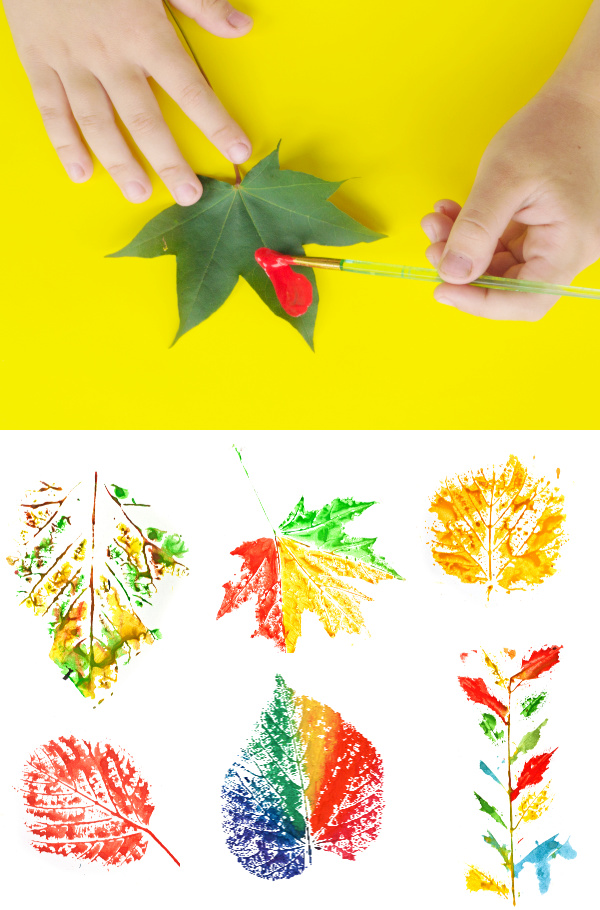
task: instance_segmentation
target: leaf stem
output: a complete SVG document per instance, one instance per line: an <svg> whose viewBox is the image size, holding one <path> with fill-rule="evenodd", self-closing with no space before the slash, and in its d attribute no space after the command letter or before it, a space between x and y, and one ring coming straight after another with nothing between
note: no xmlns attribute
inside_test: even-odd
<svg viewBox="0 0 600 910"><path fill-rule="evenodd" d="M93 627L95 600L94 581L94 557L95 537L96 505L98 478L98 471L95 472L93 502L91 525L91 554L90 577L90 640L89 663L90 669L89 674L91 683L93 677L92 674L94 654L93 645Z"/></svg>
<svg viewBox="0 0 600 910"><path fill-rule="evenodd" d="M171 5L167 0L163 0L164 6L176 29L188 50L200 72L210 89L213 89L212 85L180 23L175 15ZM241 172L237 164L233 164L236 180L235 187L240 185L242 178Z"/></svg>
<svg viewBox="0 0 600 910"><path fill-rule="evenodd" d="M512 693L511 680L509 680L508 693L507 735L508 782L509 813L510 835L510 864L511 886L513 906L516 906L514 871L514 851L513 834L514 830L513 823L512 786L511 757L510 751L511 747L510 733L511 727L511 697Z"/></svg>
<svg viewBox="0 0 600 910"><path fill-rule="evenodd" d="M244 472L257 499L273 533L274 537L277 537L277 533L268 515L253 483L243 461L242 454L234 443L232 447L238 456L241 465Z"/></svg>

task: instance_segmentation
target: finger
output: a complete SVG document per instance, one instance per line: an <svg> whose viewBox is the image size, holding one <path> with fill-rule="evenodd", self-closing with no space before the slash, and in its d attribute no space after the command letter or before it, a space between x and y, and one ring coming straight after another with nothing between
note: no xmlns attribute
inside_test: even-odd
<svg viewBox="0 0 600 910"><path fill-rule="evenodd" d="M522 191L518 185L513 186L499 179L493 174L487 175L484 170L477 178L468 199L457 216L452 230L448 238L446 249L439 266L440 274L448 283L466 283L473 280L484 272L488 266L500 240L513 215L518 209L522 200Z"/></svg>
<svg viewBox="0 0 600 910"><path fill-rule="evenodd" d="M508 250L503 250L494 255L486 271L486 275L497 276L507 276L509 269L521 264L522 260L516 259L512 252Z"/></svg>
<svg viewBox="0 0 600 910"><path fill-rule="evenodd" d="M152 190L149 178L132 154L116 124L112 106L103 87L91 73L86 71L68 74L64 80L65 89L75 118L85 139L102 164L112 177L128 200L137 203L142 202L149 198Z"/></svg>
<svg viewBox="0 0 600 910"><path fill-rule="evenodd" d="M431 264L436 268L437 268L443 254L445 247L445 241L440 241L430 245L425 252L426 257Z"/></svg>
<svg viewBox="0 0 600 910"><path fill-rule="evenodd" d="M536 321L544 316L560 296L534 293L526 293L457 285L445 283L434 288L434 297L439 302L451 305L467 313L486 318L503 320ZM538 282L569 284L572 280L575 274L561 272L553 265L542 259L536 259L511 268L507 277L511 277Z"/></svg>
<svg viewBox="0 0 600 910"><path fill-rule="evenodd" d="M193 19L204 29L217 36L227 38L240 37L248 33L253 24L252 18L236 9L226 0L175 0L174 5L183 13Z"/></svg>
<svg viewBox="0 0 600 910"><path fill-rule="evenodd" d="M433 212L424 216L420 223L421 227L432 244L442 240L446 241L449 235L453 225L453 220L444 214Z"/></svg>
<svg viewBox="0 0 600 910"><path fill-rule="evenodd" d="M184 206L197 202L202 193L202 186L197 176L182 155L163 117L157 101L146 79L141 72L121 74L113 73L102 82L115 108L139 149L174 197L175 201Z"/></svg>
<svg viewBox="0 0 600 910"><path fill-rule="evenodd" d="M440 199L434 205L434 211L444 214L452 219L454 222L461 210L461 206L453 200L449 199Z"/></svg>
<svg viewBox="0 0 600 910"><path fill-rule="evenodd" d="M162 44L160 54L153 55L153 59L144 65L147 70L223 155L234 163L241 163L247 160L251 153L251 142L239 126L227 112L198 69L194 62L183 49L173 31Z"/></svg>
<svg viewBox="0 0 600 910"><path fill-rule="evenodd" d="M70 178L78 183L88 180L93 173L93 163L90 155L83 142L61 81L55 71L49 67L28 67L28 75L36 103L40 111L45 128L51 143Z"/></svg>

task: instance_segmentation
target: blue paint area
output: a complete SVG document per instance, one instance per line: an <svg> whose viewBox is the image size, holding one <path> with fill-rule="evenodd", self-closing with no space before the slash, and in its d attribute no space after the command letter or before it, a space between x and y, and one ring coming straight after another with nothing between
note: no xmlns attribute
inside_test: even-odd
<svg viewBox="0 0 600 910"><path fill-rule="evenodd" d="M480 761L480 768L485 774L489 776L501 786L502 786L501 782L499 779L486 764L482 761Z"/></svg>
<svg viewBox="0 0 600 910"><path fill-rule="evenodd" d="M578 855L567 841L561 845L555 835L537 846L518 863L514 867L515 878L519 875L526 862L535 865L540 893L544 894L548 891L550 883L550 860L557 856L561 856L566 859L573 859Z"/></svg>
<svg viewBox="0 0 600 910"><path fill-rule="evenodd" d="M247 760L247 756L243 755L227 772L222 790L222 820L228 847L246 871L265 879L275 880L291 878L303 872L306 866L307 843L304 831L299 831L284 811L278 794L267 779L260 774L254 764Z"/></svg>

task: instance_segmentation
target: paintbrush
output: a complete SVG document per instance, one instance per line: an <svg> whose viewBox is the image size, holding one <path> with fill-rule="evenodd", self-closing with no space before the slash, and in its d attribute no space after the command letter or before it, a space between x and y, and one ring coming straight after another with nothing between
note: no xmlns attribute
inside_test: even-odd
<svg viewBox="0 0 600 910"><path fill-rule="evenodd" d="M340 259L278 254L290 266L330 269L386 277L393 277L411 280L441 282L443 280L435 269L403 266L403 265L347 259ZM562 285L511 278L483 275L469 284L478 287L529 293L537 293L558 296L566 296L595 299L600 300L600 289Z"/></svg>

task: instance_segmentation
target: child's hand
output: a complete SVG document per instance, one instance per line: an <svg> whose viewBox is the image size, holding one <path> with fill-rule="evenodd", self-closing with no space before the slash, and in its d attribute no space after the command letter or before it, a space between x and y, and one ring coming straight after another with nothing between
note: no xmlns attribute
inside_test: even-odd
<svg viewBox="0 0 600 910"><path fill-rule="evenodd" d="M235 121L230 117L181 44L161 0L3 0L19 56L25 68L50 139L71 179L79 183L91 177L93 163L82 136L130 202L143 202L151 195L151 184L147 174L131 152L114 118L115 110L139 148L181 206L196 202L203 191L199 180L182 155L161 114L159 106L147 80L152 77L229 160L237 164L247 160L251 151L250 141ZM229 38L247 34L252 24L251 18L235 10L226 0L173 0L178 9L214 35Z"/></svg>
<svg viewBox="0 0 600 910"><path fill-rule="evenodd" d="M600 257L600 100L586 93L578 92L570 85L552 81L497 133L483 155L471 193L462 209L453 201L443 200L435 204L435 212L426 215L420 223L432 244L425 253L445 282L433 291L436 299L469 313L495 319L538 320L555 304L556 297L463 286L486 272L492 275L569 285L577 273Z"/></svg>

